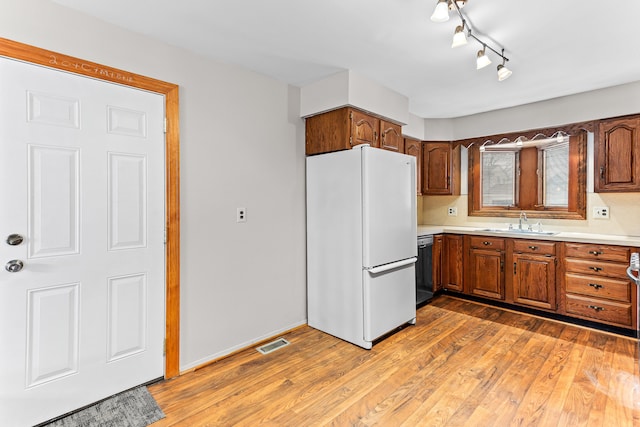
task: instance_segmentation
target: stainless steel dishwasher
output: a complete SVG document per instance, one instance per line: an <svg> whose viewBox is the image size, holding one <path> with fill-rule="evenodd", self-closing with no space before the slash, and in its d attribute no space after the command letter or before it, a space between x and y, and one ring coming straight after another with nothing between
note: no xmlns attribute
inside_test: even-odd
<svg viewBox="0 0 640 427"><path fill-rule="evenodd" d="M433 297L432 257L433 235L423 235L418 236L417 245L418 258L416 264L416 305L418 306L429 302Z"/></svg>

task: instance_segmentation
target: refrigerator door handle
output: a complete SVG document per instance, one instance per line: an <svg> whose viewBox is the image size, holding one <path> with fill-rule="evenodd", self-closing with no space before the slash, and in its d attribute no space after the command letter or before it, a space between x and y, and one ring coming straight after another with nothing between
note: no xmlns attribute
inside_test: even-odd
<svg viewBox="0 0 640 427"><path fill-rule="evenodd" d="M415 263L418 259L416 257L412 257L407 259L390 263L375 267L369 268L364 269L370 272L370 273L375 274L384 272L411 264Z"/></svg>

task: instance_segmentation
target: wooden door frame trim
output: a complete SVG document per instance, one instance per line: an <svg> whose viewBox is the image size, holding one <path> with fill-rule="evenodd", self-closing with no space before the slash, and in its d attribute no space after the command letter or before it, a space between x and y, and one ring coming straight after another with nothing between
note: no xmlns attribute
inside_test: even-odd
<svg viewBox="0 0 640 427"><path fill-rule="evenodd" d="M166 240L165 251L166 263L165 338L166 342L165 367L165 378L171 378L179 375L180 307L180 215L179 192L179 85L169 83L88 61L6 39L0 37L0 56L14 59L110 82L145 90L163 95L165 99L166 128L165 139L165 172L166 190L165 211Z"/></svg>

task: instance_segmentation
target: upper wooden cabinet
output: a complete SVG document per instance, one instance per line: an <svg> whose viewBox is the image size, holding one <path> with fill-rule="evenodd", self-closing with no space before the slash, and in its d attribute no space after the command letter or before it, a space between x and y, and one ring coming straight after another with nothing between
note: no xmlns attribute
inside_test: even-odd
<svg viewBox="0 0 640 427"><path fill-rule="evenodd" d="M348 148L362 144L368 144L372 147L379 147L379 132L380 122L379 118L367 114L358 110L348 108L349 120L351 129Z"/></svg>
<svg viewBox="0 0 640 427"><path fill-rule="evenodd" d="M385 149L402 153L404 149L404 140L401 134L401 126L366 112L350 107L345 107L306 118L306 154L311 155L349 149L356 145L367 144L373 147Z"/></svg>
<svg viewBox="0 0 640 427"><path fill-rule="evenodd" d="M596 192L635 192L640 191L640 116L605 120L599 120L595 154L595 176L594 183Z"/></svg>
<svg viewBox="0 0 640 427"><path fill-rule="evenodd" d="M429 195L460 195L460 145L455 146L449 142L424 142L422 149L423 160L422 165L423 169L422 182L422 194Z"/></svg>
<svg viewBox="0 0 640 427"><path fill-rule="evenodd" d="M417 195L422 195L422 141L415 139L406 137L404 140L404 153L416 157L416 167L417 175L416 179L417 189Z"/></svg>
<svg viewBox="0 0 640 427"><path fill-rule="evenodd" d="M404 139L401 133L401 126L391 122L381 119L380 122L380 148L387 150L394 151L401 153L405 152L404 151Z"/></svg>

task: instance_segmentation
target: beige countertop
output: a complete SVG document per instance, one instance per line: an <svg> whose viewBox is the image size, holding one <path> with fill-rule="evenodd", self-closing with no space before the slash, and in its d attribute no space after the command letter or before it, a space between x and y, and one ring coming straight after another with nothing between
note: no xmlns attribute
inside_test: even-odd
<svg viewBox="0 0 640 427"><path fill-rule="evenodd" d="M604 244L630 246L640 247L640 236L630 236L603 234L599 234L568 232L561 232L551 235L547 234L527 233L509 232L506 230L498 232L485 230L484 228L474 227L450 226L424 225L418 225L417 230L417 235L439 234L443 233L458 234L468 234L490 236L500 236L514 238L520 238L541 240Z"/></svg>

